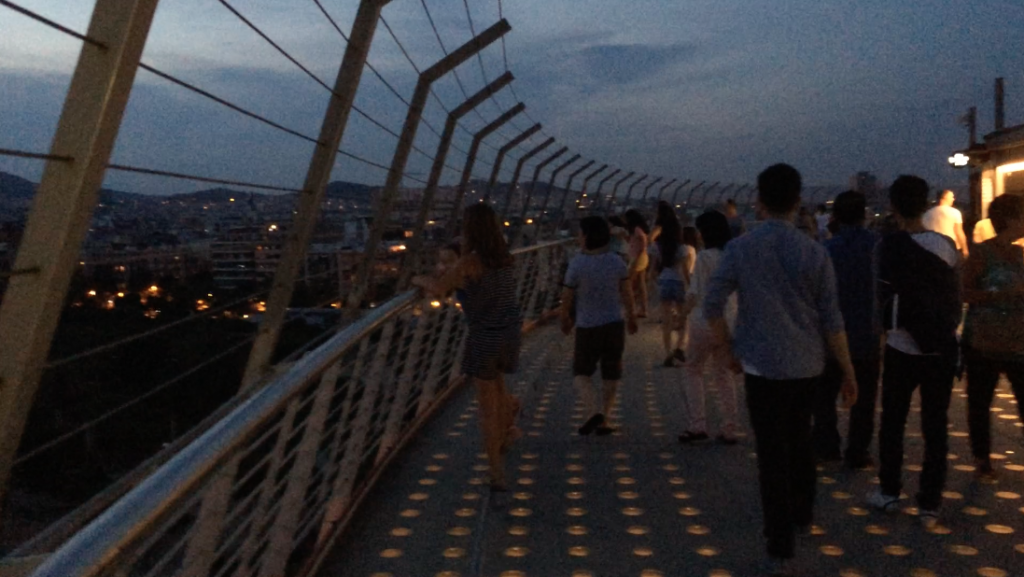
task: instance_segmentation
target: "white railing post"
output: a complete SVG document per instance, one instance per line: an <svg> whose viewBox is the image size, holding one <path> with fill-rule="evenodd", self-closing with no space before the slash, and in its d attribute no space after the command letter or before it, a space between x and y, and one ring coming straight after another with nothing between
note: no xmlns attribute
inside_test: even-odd
<svg viewBox="0 0 1024 577"><path fill-rule="evenodd" d="M417 415L423 414L436 397L437 385L447 353L447 343L451 339L453 330L458 330L456 323L462 322L462 316L459 310L453 305L448 305L441 314L445 317L440 321L444 323L436 346L430 359L423 390L419 399L417 410Z"/></svg>
<svg viewBox="0 0 1024 577"><path fill-rule="evenodd" d="M65 296L87 234L107 164L115 142L158 0L97 0L86 35L91 40L83 44L49 152L56 158L47 161L36 193L0 310L0 503L4 502L5 490L61 314Z"/></svg>
<svg viewBox="0 0 1024 577"><path fill-rule="evenodd" d="M229 505L234 479L239 467L242 455L235 455L224 469L218 473L204 492L198 516L195 522L195 528L190 535L182 570L183 575L206 575L216 556L216 549L225 516Z"/></svg>
<svg viewBox="0 0 1024 577"><path fill-rule="evenodd" d="M534 272L532 285L524 312L529 317L535 317L539 318L543 315L537 313L537 302L544 283L542 279L549 272L551 263L551 251L554 249L544 249L538 256L538 266Z"/></svg>
<svg viewBox="0 0 1024 577"><path fill-rule="evenodd" d="M297 449L294 462L287 474L287 486L280 500L280 507L267 536L268 546L258 574L261 577L284 575L287 561L291 553L299 518L303 510L303 502L316 462L317 451L323 437L325 423L341 371L340 361L330 366L320 379L311 411L306 420L303 437ZM278 467L274 466L269 473L261 499L267 499L270 507L269 498L274 489L273 479L277 477ZM248 541L253 550L257 544L255 538L259 535L258 527L252 527ZM288 459L278 457L276 465ZM298 398L292 406L300 404ZM289 433L292 428L289 421L288 428ZM280 438L278 444L283 444Z"/></svg>
<svg viewBox="0 0 1024 577"><path fill-rule="evenodd" d="M401 433L401 425L408 409L407 404L411 391L416 384L422 386L422 382L413 372L424 355L423 348L429 348L430 344L424 342L428 327L432 328L433 322L428 322L428 315L434 316L429 309L423 311L417 319L409 349L401 375L397 375L397 383L398 387L394 397L376 458L375 464L379 464L397 443Z"/></svg>
<svg viewBox="0 0 1024 577"><path fill-rule="evenodd" d="M325 527L332 525L342 518L349 505L358 472L361 468L364 447L369 431L373 409L381 388L383 377L385 373L388 353L395 331L395 323L393 319L383 327L369 372L365 381L357 415L352 425L352 432L339 468L340 470L334 488L326 505ZM352 385L358 386L359 382Z"/></svg>

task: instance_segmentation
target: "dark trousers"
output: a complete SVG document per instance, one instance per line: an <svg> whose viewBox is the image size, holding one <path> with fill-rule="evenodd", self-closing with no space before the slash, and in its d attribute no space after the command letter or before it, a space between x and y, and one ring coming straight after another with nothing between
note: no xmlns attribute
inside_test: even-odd
<svg viewBox="0 0 1024 577"><path fill-rule="evenodd" d="M995 390L1001 373L1005 373L1018 403L1018 411L1024 414L1024 378L1024 362L1002 361L987 359L968 353L967 367L968 423L973 457L988 459L991 451L990 410Z"/></svg>
<svg viewBox="0 0 1024 577"><path fill-rule="evenodd" d="M811 420L816 388L821 378L790 380L772 380L747 374L745 378L746 397L752 426L755 435L761 498L768 555L777 558L792 558L794 553L796 527L811 525L815 495L816 472L811 440Z"/></svg>
<svg viewBox="0 0 1024 577"><path fill-rule="evenodd" d="M947 431L947 416L955 372L955 360L947 356L923 355L909 355L887 346L885 351L882 384L882 413L879 440L880 469L879 474L882 493L895 497L901 494L905 428L914 390L920 386L921 410L921 428L925 443L925 454L917 498L920 509L934 510L940 507L947 469L948 438Z"/></svg>
<svg viewBox="0 0 1024 577"><path fill-rule="evenodd" d="M874 431L874 419L880 370L880 361L876 359L854 359L853 364L858 387L858 397L855 405L851 408L846 453L847 458L859 458L867 455ZM815 452L821 459L839 455L841 442L839 431L836 405L840 391L843 374L837 363L829 362L816 395L813 430L812 435Z"/></svg>

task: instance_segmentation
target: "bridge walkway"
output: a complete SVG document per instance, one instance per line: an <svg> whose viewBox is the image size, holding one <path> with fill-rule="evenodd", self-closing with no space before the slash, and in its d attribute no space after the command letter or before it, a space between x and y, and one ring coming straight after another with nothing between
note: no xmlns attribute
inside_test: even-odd
<svg viewBox="0 0 1024 577"><path fill-rule="evenodd" d="M645 321L639 334L628 339L625 377L615 418L621 429L610 437L580 437L575 430L584 420L571 385L571 341L551 325L537 330L526 339L521 372L510 382L526 403L521 425L528 434L512 450L508 463L511 493L490 498L486 483L486 468L476 424L477 410L473 389L463 388L395 463L319 573L323 577L362 577L683 576L744 577L762 574L763 544L753 437L745 434L738 445L679 446L675 436L685 428L680 368L661 368L660 332L655 321ZM1024 474L1020 421L1013 397L1002 386L993 407L994 457L1002 476L997 484L980 484L973 479L966 428L964 384L957 383L950 415L950 466L945 505L937 532L927 533L916 522L911 500L899 515L887 516L867 509L862 499L877 482L874 471L849 471L831 463L820 467L814 534L800 542L798 556L802 576L991 576L1024 574L1024 502L1020 496ZM908 425L906 491L913 494L923 446L916 403ZM709 423L716 423L713 399L709 399Z"/></svg>

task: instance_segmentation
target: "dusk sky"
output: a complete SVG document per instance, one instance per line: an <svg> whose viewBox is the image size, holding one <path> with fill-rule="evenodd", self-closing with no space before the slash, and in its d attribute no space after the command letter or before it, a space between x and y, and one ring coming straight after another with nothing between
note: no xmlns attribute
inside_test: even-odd
<svg viewBox="0 0 1024 577"><path fill-rule="evenodd" d="M975 0L971 2L866 0L503 0L503 9L514 30L506 37L509 67L517 78L513 86L531 118L543 123L546 135L599 164L672 178L751 183L762 168L780 160L799 167L809 184L845 184L854 172L868 169L886 181L901 173L917 173L935 184L963 184L967 174L947 168L946 158L968 140L958 120L972 104L978 106L980 135L992 130L992 87L995 76L1006 77L1007 125L1024 123L1024 5L1018 0ZM114 155L113 162L298 188L303 181L311 146L140 70ZM266 44L216 0L166 0L160 5L143 61L304 134L316 137L329 93ZM0 148L47 151L81 43L0 6ZM345 44L311 0L231 0L238 9L328 84L332 84ZM384 10L384 16L421 70L443 55L419 0L393 0ZM411 96L416 74L382 25L368 60L406 97ZM387 166L397 140L354 113L342 147ZM367 69L355 103L397 133L404 119L405 108ZM462 0L426 0L448 50L472 37ZM86 0L17 0L25 6L79 31L86 31L92 3ZM108 187L148 193L186 192L210 185L108 172ZM380 184L385 172L340 158L331 179ZM498 0L469 0L477 32L498 21ZM320 0L347 33L357 0ZM37 180L43 163L0 157L0 169ZM461 66L457 73L471 94L485 83L476 59ZM504 72L501 44L496 42L482 55L488 80ZM508 88L478 110L489 121L516 102ZM464 98L451 74L435 86L446 107L453 108ZM489 141L498 146L533 122L522 115ZM438 138L422 125L415 142L432 155ZM425 116L439 130L444 124L445 111L432 99ZM430 161L414 153L407 172L424 178ZM485 120L472 113L464 122L469 131L480 129ZM467 150L470 137L460 130L455 145ZM463 155L453 151L448 164L461 168ZM485 178L490 168L478 162L476 174ZM484 147L482 159L490 163L495 151ZM448 170L444 182L455 182L459 174ZM515 162L506 161L506 180Z"/></svg>

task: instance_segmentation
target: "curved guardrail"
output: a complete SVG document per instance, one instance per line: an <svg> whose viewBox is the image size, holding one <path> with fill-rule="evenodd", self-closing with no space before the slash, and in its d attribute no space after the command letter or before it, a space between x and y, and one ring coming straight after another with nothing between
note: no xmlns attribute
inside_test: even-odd
<svg viewBox="0 0 1024 577"><path fill-rule="evenodd" d="M450 301L423 301L411 290L373 310L298 361L187 446L65 543L31 574L37 577L150 576L261 576L306 575L314 570L392 457L455 389L465 327L458 305ZM558 280L569 252L564 240L516 250L518 296L528 319L537 319L557 304Z"/></svg>

